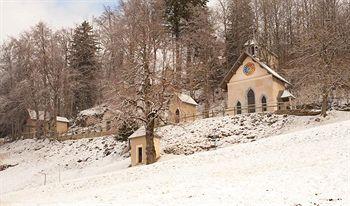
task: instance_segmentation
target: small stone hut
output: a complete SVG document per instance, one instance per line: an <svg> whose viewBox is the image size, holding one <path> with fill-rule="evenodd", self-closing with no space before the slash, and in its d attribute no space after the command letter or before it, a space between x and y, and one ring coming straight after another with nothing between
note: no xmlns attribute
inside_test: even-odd
<svg viewBox="0 0 350 206"><path fill-rule="evenodd" d="M130 136L128 137L130 145L131 151L131 165L134 166L141 164L145 164L146 162L146 131L144 126L142 127L141 127L137 130ZM157 160L160 156L160 136L156 134L154 136L154 143L156 154L156 155Z"/></svg>
<svg viewBox="0 0 350 206"><path fill-rule="evenodd" d="M190 122L195 120L196 119L197 109L198 104L197 103L191 96L181 93L176 93L172 99L171 100L169 106L169 120L171 123Z"/></svg>
<svg viewBox="0 0 350 206"><path fill-rule="evenodd" d="M69 128L69 120L65 117L57 116L56 119L56 130L58 134L62 134L67 132Z"/></svg>

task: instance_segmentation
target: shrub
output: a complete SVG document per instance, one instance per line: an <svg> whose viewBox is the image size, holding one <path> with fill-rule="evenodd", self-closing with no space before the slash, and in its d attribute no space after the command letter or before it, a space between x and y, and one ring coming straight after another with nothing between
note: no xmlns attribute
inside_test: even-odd
<svg viewBox="0 0 350 206"><path fill-rule="evenodd" d="M116 138L119 141L127 141L129 136L135 131L137 130L139 126L138 125L136 122L137 121L130 120L132 121L124 121L120 128L119 126L118 132Z"/></svg>

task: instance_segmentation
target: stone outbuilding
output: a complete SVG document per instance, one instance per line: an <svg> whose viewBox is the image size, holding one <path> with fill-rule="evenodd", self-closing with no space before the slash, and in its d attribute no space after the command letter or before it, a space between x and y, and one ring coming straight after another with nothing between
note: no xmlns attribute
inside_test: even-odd
<svg viewBox="0 0 350 206"><path fill-rule="evenodd" d="M24 130L22 134L27 137L34 137L36 132L37 122L38 121L41 128L44 129L49 130L49 126L50 114L47 112L42 111L38 111L39 115L38 119L35 110L27 109L27 117L26 122L24 126ZM69 127L69 120L65 117L56 116L56 132L60 135L67 132Z"/></svg>
<svg viewBox="0 0 350 206"><path fill-rule="evenodd" d="M141 164L145 164L146 162L146 131L144 126L142 127L141 127L137 130L130 136L128 137L130 145L131 150L130 151L131 161L131 165L134 166ZM154 136L154 145L156 153L157 160L160 156L160 136L156 134Z"/></svg>
<svg viewBox="0 0 350 206"><path fill-rule="evenodd" d="M272 112L281 109L287 109L291 107L291 101L294 97L287 89L292 84L274 70L272 68L277 68L278 66L277 56L271 52L259 48L254 41L246 44L247 48L239 57L233 66L226 75L221 84L221 88L225 91L227 91L227 101L226 105L228 109L228 114L254 113L255 112ZM258 55L263 54L270 57L262 57Z"/></svg>
<svg viewBox="0 0 350 206"><path fill-rule="evenodd" d="M57 116L56 119L56 131L58 134L62 134L67 132L69 128L69 120L65 117Z"/></svg>
<svg viewBox="0 0 350 206"><path fill-rule="evenodd" d="M197 112L197 108L198 104L197 103L191 96L181 93L176 93L171 100L169 106L169 119L168 117L169 122L173 123L188 122L194 121L196 118Z"/></svg>

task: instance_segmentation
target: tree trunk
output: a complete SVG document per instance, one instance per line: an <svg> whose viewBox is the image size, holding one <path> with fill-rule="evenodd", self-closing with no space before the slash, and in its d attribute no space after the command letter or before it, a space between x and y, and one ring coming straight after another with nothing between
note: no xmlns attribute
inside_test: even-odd
<svg viewBox="0 0 350 206"><path fill-rule="evenodd" d="M205 118L209 118L210 114L210 113L209 109L210 111L209 100L206 99L204 103L204 116Z"/></svg>
<svg viewBox="0 0 350 206"><path fill-rule="evenodd" d="M50 126L49 130L50 132L50 136L55 137L57 136L57 119L59 103L59 96L57 91L56 89L54 96L54 103L53 110L51 110L51 115L50 119L51 121L49 122Z"/></svg>
<svg viewBox="0 0 350 206"><path fill-rule="evenodd" d="M175 41L175 59L176 63L175 61L176 67L176 74L177 82L181 82L182 74L181 62L181 58L179 42L179 38L176 38Z"/></svg>
<svg viewBox="0 0 350 206"><path fill-rule="evenodd" d="M209 90L208 86L209 88L208 82L206 82L205 89L205 97L204 106L205 112L204 114L205 118L209 118L210 114L210 102L209 98L210 94Z"/></svg>
<svg viewBox="0 0 350 206"><path fill-rule="evenodd" d="M39 110L36 105L35 103L36 122L35 120L35 132L34 136L37 138L39 138L41 135L40 136L41 132L41 127L39 115Z"/></svg>
<svg viewBox="0 0 350 206"><path fill-rule="evenodd" d="M321 112L321 116L325 117L327 116L328 102L328 92L326 91L324 91L322 95L322 105Z"/></svg>
<svg viewBox="0 0 350 206"><path fill-rule="evenodd" d="M144 97L145 101L145 116L146 120L145 123L146 137L146 164L151 164L155 162L156 160L156 154L154 144L154 133L155 119L155 115L152 111L150 99L151 99L150 95L152 91L151 86L152 82L151 77L152 72L150 70L149 65L149 61L147 47L143 47L143 67L146 74L144 81L143 90Z"/></svg>
<svg viewBox="0 0 350 206"><path fill-rule="evenodd" d="M153 118L146 124L145 129L146 127L146 164L151 164L155 162L156 162L156 153L154 145L154 120Z"/></svg>

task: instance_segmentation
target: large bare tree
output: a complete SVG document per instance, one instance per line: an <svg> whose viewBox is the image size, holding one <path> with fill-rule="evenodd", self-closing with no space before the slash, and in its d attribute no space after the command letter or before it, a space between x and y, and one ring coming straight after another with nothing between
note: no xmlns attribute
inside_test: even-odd
<svg viewBox="0 0 350 206"><path fill-rule="evenodd" d="M173 72L166 72L167 53L168 45L170 40L166 34L163 15L163 2L151 0L131 0L124 3L122 7L123 18L121 19L122 23L122 38L125 58L121 74L122 78L118 85L118 95L123 101L125 107L132 109L128 114L129 117L141 121L145 128L146 134L146 143L147 165L156 161L154 142L155 129L156 123L167 105L170 96L171 80L170 76Z"/></svg>
<svg viewBox="0 0 350 206"><path fill-rule="evenodd" d="M349 65L350 61L349 38L347 33L349 32L349 15L347 10L348 6L345 1L333 0L322 0L318 1L309 1L309 4L312 4L311 8L304 8L305 15L308 16L306 25L303 32L298 39L298 45L294 48L296 58L293 61L293 72L300 91L310 91L304 96L311 97L315 102L321 95L322 101L322 109L321 113L324 117L328 108L328 102L330 93L337 88L348 87L350 82L349 77L350 69Z"/></svg>

